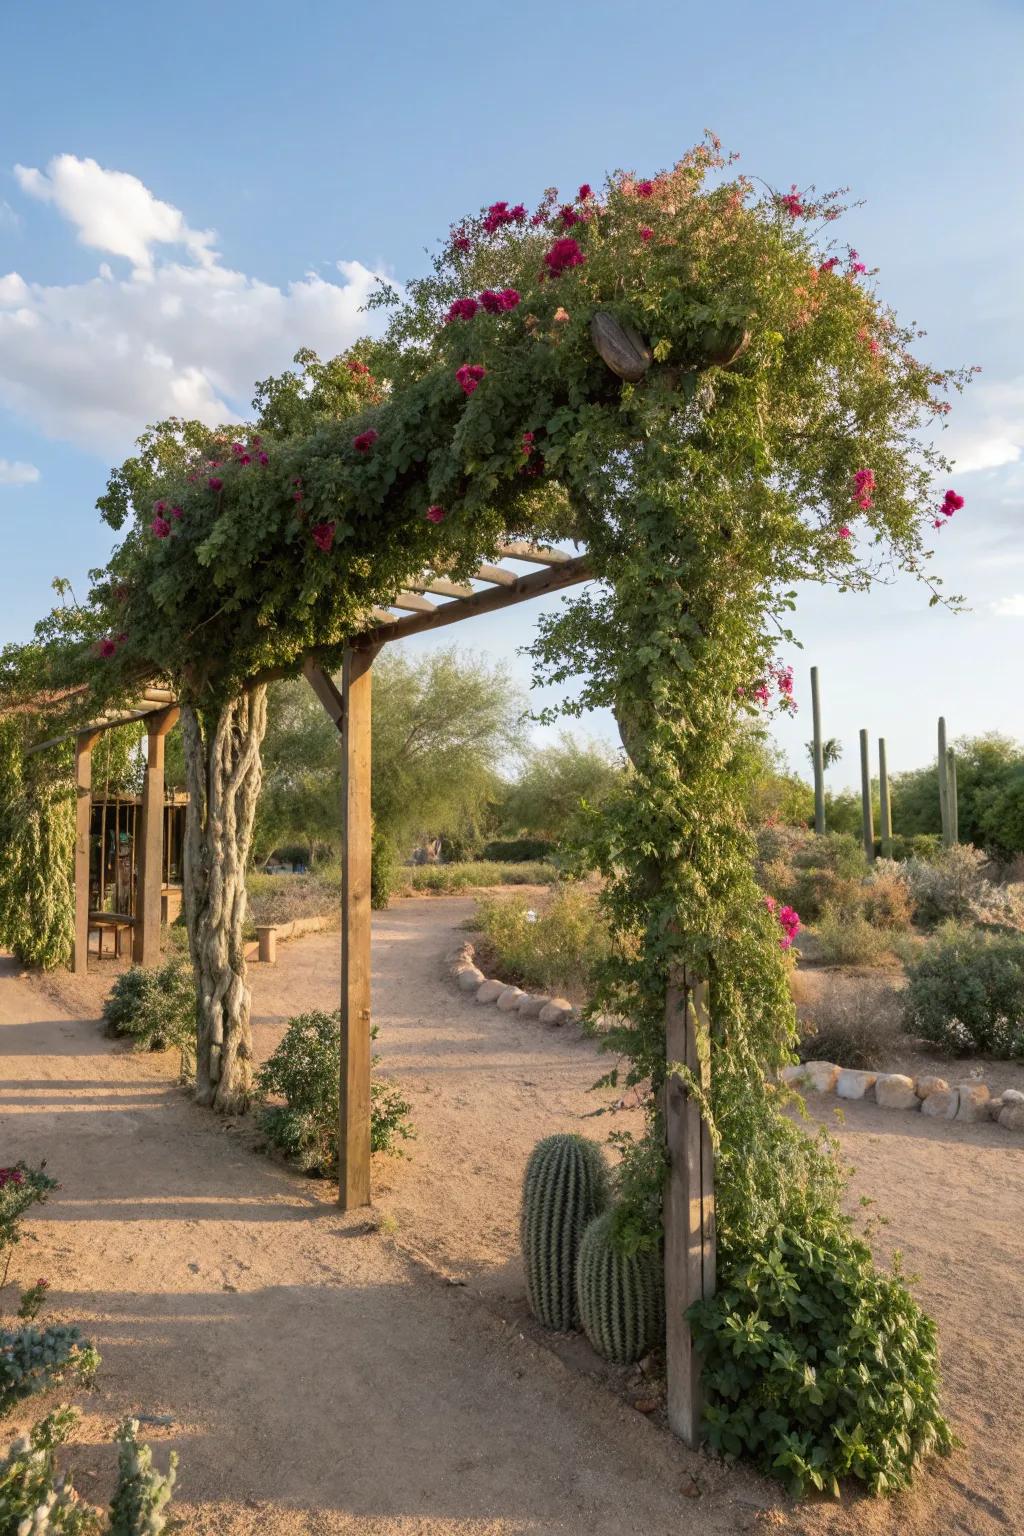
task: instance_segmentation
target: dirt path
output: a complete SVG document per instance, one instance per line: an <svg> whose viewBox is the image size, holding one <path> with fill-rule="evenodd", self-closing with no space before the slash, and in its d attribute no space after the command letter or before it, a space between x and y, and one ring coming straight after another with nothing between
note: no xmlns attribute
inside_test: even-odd
<svg viewBox="0 0 1024 1536"><path fill-rule="evenodd" d="M374 1003L384 1064L408 1092L418 1133L411 1160L376 1169L376 1219L341 1218L325 1190L252 1153L250 1134L195 1109L173 1082L173 1064L107 1043L93 1018L75 1018L37 983L0 961L2 1159L47 1157L64 1188L31 1224L41 1240L18 1254L20 1277L54 1276L54 1316L83 1322L105 1357L97 1392L80 1400L87 1416L74 1458L89 1496L102 1498L112 1457L106 1439L124 1411L174 1415L174 1427L148 1432L182 1452L179 1506L195 1536L478 1533L712 1535L770 1526L797 1534L1002 1536L1022 1530L1019 1295L1024 1245L1024 1157L997 1128L943 1126L849 1105L843 1145L859 1165L855 1190L870 1192L890 1221L879 1246L901 1246L942 1329L949 1406L967 1446L903 1501L794 1509L757 1479L692 1456L591 1376L585 1350L559 1357L540 1344L523 1316L516 1239L517 1186L528 1148L548 1130L578 1128L603 1136L607 1120L586 1121L599 1064L593 1048L567 1031L548 1032L459 997L444 973L441 958L473 904L460 899L403 902L375 922ZM292 1012L336 1003L337 935L324 934L281 947L276 970L253 968L257 1050L266 1055ZM679 1493L693 1473L704 1492L695 1500Z"/></svg>

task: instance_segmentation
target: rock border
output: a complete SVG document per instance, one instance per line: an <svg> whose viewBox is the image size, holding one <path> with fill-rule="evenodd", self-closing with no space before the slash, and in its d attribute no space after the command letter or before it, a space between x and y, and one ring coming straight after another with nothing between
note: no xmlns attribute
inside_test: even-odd
<svg viewBox="0 0 1024 1536"><path fill-rule="evenodd" d="M532 994L503 980L486 977L475 962L475 946L468 941L445 956L450 973L461 992L474 997L477 1004L495 1004L499 1011L537 1019L546 1026L555 1027L578 1020L580 1011L565 997Z"/></svg>
<svg viewBox="0 0 1024 1536"><path fill-rule="evenodd" d="M900 1073L876 1073L844 1068L828 1061L811 1061L785 1067L780 1075L786 1085L821 1095L834 1094L843 1100L869 1100L888 1110L918 1111L929 1117L968 1123L995 1122L1006 1130L1024 1132L1024 1092L1008 1088L996 1096L982 1080L971 1078L952 1085L942 1078L930 1073L915 1079Z"/></svg>

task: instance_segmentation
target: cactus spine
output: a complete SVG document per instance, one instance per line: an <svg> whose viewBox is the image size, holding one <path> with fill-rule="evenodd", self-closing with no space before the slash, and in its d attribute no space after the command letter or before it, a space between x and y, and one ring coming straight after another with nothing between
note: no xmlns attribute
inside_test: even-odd
<svg viewBox="0 0 1024 1536"><path fill-rule="evenodd" d="M607 1206L609 1197L608 1172L600 1146L575 1134L557 1134L541 1140L530 1155L524 1178L521 1223L521 1238L529 1306L535 1317L547 1328L563 1332L577 1325L579 1317L576 1299L576 1263L582 1237L589 1223Z"/></svg>
<svg viewBox="0 0 1024 1536"><path fill-rule="evenodd" d="M597 1217L584 1232L577 1263L577 1297L582 1326L591 1344L600 1355L616 1364L632 1364L662 1341L664 1326L664 1294L662 1268L658 1255L646 1252L626 1256L615 1247L612 1238L614 1212L610 1210Z"/></svg>

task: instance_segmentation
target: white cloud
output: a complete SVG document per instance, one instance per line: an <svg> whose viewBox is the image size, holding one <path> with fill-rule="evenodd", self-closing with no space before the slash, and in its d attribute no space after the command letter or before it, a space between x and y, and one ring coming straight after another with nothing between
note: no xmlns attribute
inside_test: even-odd
<svg viewBox="0 0 1024 1536"><path fill-rule="evenodd" d="M361 310L374 284L374 272L356 260L336 262L337 281L311 272L281 288L223 265L211 245L212 236L192 231L180 211L156 199L138 179L68 155L51 160L47 174L18 168L20 184L32 195L51 202L75 225L83 242L135 263L130 273L119 277L105 261L94 278L67 285L37 284L17 273L0 276L0 402L49 435L74 441L107 458L123 453L146 423L171 415L195 417L211 425L246 415L256 379L287 366L299 345L333 356L371 328ZM185 255L162 257L159 246L183 246Z"/></svg>
<svg viewBox="0 0 1024 1536"><path fill-rule="evenodd" d="M33 464L18 460L12 461L0 457L0 485L18 486L36 483L40 478L40 473L37 467Z"/></svg>
<svg viewBox="0 0 1024 1536"><path fill-rule="evenodd" d="M962 401L956 402L951 427L940 439L939 446L944 454L954 461L956 472L962 474L998 469L1020 462L1024 454L1024 378L997 383L973 383Z"/></svg>
<svg viewBox="0 0 1024 1536"><path fill-rule="evenodd" d="M1018 593L1000 599L992 603L991 607L994 614L1001 617L1024 618L1024 593Z"/></svg>

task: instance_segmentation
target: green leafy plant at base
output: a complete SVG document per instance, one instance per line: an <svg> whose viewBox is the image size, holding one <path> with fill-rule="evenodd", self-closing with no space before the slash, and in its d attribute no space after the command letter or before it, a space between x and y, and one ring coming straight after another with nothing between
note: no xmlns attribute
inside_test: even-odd
<svg viewBox="0 0 1024 1536"><path fill-rule="evenodd" d="M373 831L371 853L371 905L374 910L385 910L398 882L398 856L392 840L375 827Z"/></svg>
<svg viewBox="0 0 1024 1536"><path fill-rule="evenodd" d="M340 1070L340 1014L316 1010L291 1019L277 1048L258 1073L256 1087L260 1101L259 1122L269 1141L280 1148L305 1171L327 1175L336 1167L338 1154L338 1086ZM371 1082L371 1152L400 1153L399 1143L415 1136L408 1118L411 1106L393 1083L375 1076ZM272 1096L282 1096L284 1104L267 1103ZM371 1038L377 1038L377 1026L372 1027ZM372 1059L373 1066L381 1059L376 1055Z"/></svg>
<svg viewBox="0 0 1024 1536"><path fill-rule="evenodd" d="M577 1303L581 1325L591 1344L602 1357L616 1364L630 1364L642 1358L650 1349L662 1342L664 1327L664 1286L661 1254L644 1251L626 1255L614 1238L615 1211L607 1211L591 1222L585 1230L580 1244L576 1272Z"/></svg>
<svg viewBox="0 0 1024 1536"><path fill-rule="evenodd" d="M50 969L70 962L74 939L74 892L73 887L75 807L65 774L52 772L52 764L22 758L18 720L0 721L0 863L0 944L10 948L24 964Z"/></svg>
<svg viewBox="0 0 1024 1536"><path fill-rule="evenodd" d="M183 1074L189 1072L194 1059L196 1026L195 986L190 962L179 953L169 957L161 966L149 968L134 966L118 975L103 1008L103 1015L110 1035L131 1037L135 1050L160 1051L176 1047L181 1053Z"/></svg>
<svg viewBox="0 0 1024 1536"><path fill-rule="evenodd" d="M821 957L827 965L876 966L891 958L891 935L885 930L874 926L866 917L827 906L815 930L819 942Z"/></svg>
<svg viewBox="0 0 1024 1536"><path fill-rule="evenodd" d="M555 886L550 896L533 902L521 896L480 898L477 905L477 917L487 949L492 952L497 971L502 977L520 984L560 990L570 989L585 990L594 967L607 951L609 943L607 927L592 892L573 884Z"/></svg>
<svg viewBox="0 0 1024 1536"><path fill-rule="evenodd" d="M908 965L904 1009L904 1028L954 1054L982 1052L1004 1059L1024 1058L1024 935L1004 933L987 934L949 922L940 927L915 961Z"/></svg>
<svg viewBox="0 0 1024 1536"><path fill-rule="evenodd" d="M0 1259L4 1263L0 1285L6 1282L14 1249L25 1235L21 1228L22 1218L33 1205L45 1203L50 1193L59 1187L58 1182L45 1173L45 1161L34 1169L21 1159L16 1165L0 1169Z"/></svg>
<svg viewBox="0 0 1024 1536"><path fill-rule="evenodd" d="M874 1494L891 1494L909 1486L913 1472L927 1453L950 1451L954 1438L939 1408L936 1328L912 1299L899 1274L879 1272L865 1243L855 1237L844 1217L805 1211L795 1213L757 1250L726 1243L719 1248L719 1289L714 1298L691 1307L688 1316L702 1361L705 1430L710 1443L729 1457L748 1456L768 1475L785 1481L797 1495L816 1490L837 1494L841 1478L861 1479Z"/></svg>
<svg viewBox="0 0 1024 1536"><path fill-rule="evenodd" d="M63 1406L32 1427L31 1431L13 1442L0 1462L0 1531L6 1536L158 1536L170 1528L165 1512L173 1490L177 1464L177 1453L171 1453L166 1476L153 1469L150 1447L137 1444L138 1422L126 1420L115 1433L119 1448L117 1485L108 1515L81 1500L69 1473L57 1474L54 1451L69 1441L80 1419L76 1411Z"/></svg>
<svg viewBox="0 0 1024 1536"><path fill-rule="evenodd" d="M524 1174L520 1231L529 1307L543 1327L565 1332L579 1323L576 1287L576 1266L583 1235L593 1218L603 1211L609 1200L609 1176L603 1153L598 1144L575 1134L555 1134L539 1142L531 1154Z"/></svg>
<svg viewBox="0 0 1024 1536"><path fill-rule="evenodd" d="M17 1401L40 1392L69 1377L87 1386L91 1383L100 1362L99 1355L93 1347L83 1339L78 1326L57 1325L41 1330L29 1326L15 1330L0 1329L0 1415L9 1413Z"/></svg>

